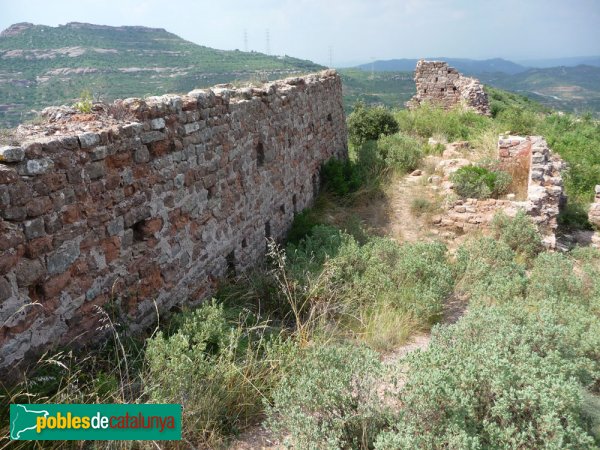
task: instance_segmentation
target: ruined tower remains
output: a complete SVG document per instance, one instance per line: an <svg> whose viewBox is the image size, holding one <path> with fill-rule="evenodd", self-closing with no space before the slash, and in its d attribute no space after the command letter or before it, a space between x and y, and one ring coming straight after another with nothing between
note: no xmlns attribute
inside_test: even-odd
<svg viewBox="0 0 600 450"><path fill-rule="evenodd" d="M460 104L483 115L490 116L490 110L487 96L482 85L477 79L463 76L456 69L448 66L447 62L419 60L417 64L414 77L417 93L406 105L410 109L416 108L423 103L430 103L448 110Z"/></svg>

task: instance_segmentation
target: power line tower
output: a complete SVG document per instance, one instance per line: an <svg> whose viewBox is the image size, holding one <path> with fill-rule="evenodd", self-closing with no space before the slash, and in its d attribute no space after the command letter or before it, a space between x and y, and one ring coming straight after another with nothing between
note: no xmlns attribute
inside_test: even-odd
<svg viewBox="0 0 600 450"><path fill-rule="evenodd" d="M371 73L370 78L372 81L375 77L374 72L375 59L377 59L373 56L371 56Z"/></svg>
<svg viewBox="0 0 600 450"><path fill-rule="evenodd" d="M243 35L244 41L244 51L247 52L248 52L248 38L247 29L244 29L244 37Z"/></svg>
<svg viewBox="0 0 600 450"><path fill-rule="evenodd" d="M329 68L333 68L333 47L331 44L329 47Z"/></svg>
<svg viewBox="0 0 600 450"><path fill-rule="evenodd" d="M271 54L270 45L270 34L269 29L266 29L266 54L269 55Z"/></svg>

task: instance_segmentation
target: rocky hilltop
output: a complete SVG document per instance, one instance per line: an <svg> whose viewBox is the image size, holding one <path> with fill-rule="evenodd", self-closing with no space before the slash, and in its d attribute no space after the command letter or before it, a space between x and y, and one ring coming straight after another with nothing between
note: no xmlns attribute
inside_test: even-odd
<svg viewBox="0 0 600 450"><path fill-rule="evenodd" d="M314 63L286 56L282 57L271 56L256 52L224 51L197 45L163 29L138 26L111 26L74 22L54 27L24 23L16 23L0 33L0 128L13 126L33 116L30 111L58 104L72 103L86 91L103 100L158 94L165 92L182 92L237 80L252 80L261 81L278 78L300 72L305 73L322 68Z"/></svg>

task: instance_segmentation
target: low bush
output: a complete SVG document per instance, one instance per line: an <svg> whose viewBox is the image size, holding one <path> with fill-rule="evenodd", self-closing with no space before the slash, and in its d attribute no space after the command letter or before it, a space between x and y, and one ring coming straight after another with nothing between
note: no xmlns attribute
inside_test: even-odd
<svg viewBox="0 0 600 450"><path fill-rule="evenodd" d="M77 111L84 114L88 114L92 112L93 102L93 98L91 92L88 90L84 90L81 94L81 98L73 106Z"/></svg>
<svg viewBox="0 0 600 450"><path fill-rule="evenodd" d="M285 371L283 367L296 349L294 344L279 337L267 335L265 326L250 327L230 323L226 318L224 309L214 301L184 316L178 331L166 338L161 331L147 342L146 358L148 369L145 378L145 388L150 401L156 403L177 403L182 405L182 426L184 439L212 446L222 443L226 436L234 433L256 417L263 410L263 399L277 383Z"/></svg>
<svg viewBox="0 0 600 450"><path fill-rule="evenodd" d="M496 197L505 193L511 183L510 175L502 171L492 171L483 167L475 166L466 166L460 168L452 174L450 179L454 184L454 189L457 194L464 198L479 198L483 199L491 197Z"/></svg>
<svg viewBox="0 0 600 450"><path fill-rule="evenodd" d="M401 172L407 172L416 169L421 162L424 152L424 148L422 144L415 139L398 133L380 138L377 144L378 150L385 165Z"/></svg>
<svg viewBox="0 0 600 450"><path fill-rule="evenodd" d="M507 306L475 308L456 325L436 329L428 350L408 355L408 379L398 398L402 405L395 428L378 435L375 448L593 448L594 442L582 406L582 384L592 380L597 364L579 349L597 341L590 333L592 328L564 326L560 314L544 312L528 314L517 304Z"/></svg>
<svg viewBox="0 0 600 450"><path fill-rule="evenodd" d="M358 190L362 183L362 181L359 170L354 162L347 159L345 160L339 160L335 158L332 158L323 165L321 173L322 175L325 188L339 196L343 196Z"/></svg>
<svg viewBox="0 0 600 450"><path fill-rule="evenodd" d="M474 303L484 303L488 304L503 303L523 297L526 285L525 267L515 261L515 253L506 243L486 237L482 237L468 242L459 248L457 252L455 269L457 274L456 292L461 295L465 295Z"/></svg>
<svg viewBox="0 0 600 450"><path fill-rule="evenodd" d="M494 237L508 245L514 251L519 255L522 255L526 261L532 260L535 256L541 252L543 248L540 235L536 227L523 210L519 210L514 218L508 217L504 212L500 212L495 215L491 223L491 227Z"/></svg>
<svg viewBox="0 0 600 450"><path fill-rule="evenodd" d="M520 106L512 106L514 107L504 109L496 114L496 118L502 125L505 130L509 131L513 134L524 135L533 135L541 120L541 116L527 108Z"/></svg>
<svg viewBox="0 0 600 450"><path fill-rule="evenodd" d="M370 140L376 140L382 135L387 135L396 133L399 129L398 124L392 113L383 107L367 107L362 103L357 103L348 118L348 126L349 138L352 143L356 145L360 145Z"/></svg>
<svg viewBox="0 0 600 450"><path fill-rule="evenodd" d="M273 404L267 407L267 426L287 444L299 449L369 448L384 422L374 385L382 370L377 354L368 349L347 344L343 345L317 345L310 348L296 360L294 365L273 393Z"/></svg>
<svg viewBox="0 0 600 450"><path fill-rule="evenodd" d="M555 300L562 300L574 298L578 298L582 301L583 287L580 278L575 275L572 261L567 256L557 253L542 253L536 259L529 278L528 289L528 298L539 301L548 299Z"/></svg>

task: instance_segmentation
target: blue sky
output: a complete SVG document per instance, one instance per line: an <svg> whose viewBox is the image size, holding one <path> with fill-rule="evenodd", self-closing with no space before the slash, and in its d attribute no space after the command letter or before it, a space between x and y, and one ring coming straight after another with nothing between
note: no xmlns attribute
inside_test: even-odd
<svg viewBox="0 0 600 450"><path fill-rule="evenodd" d="M24 21L55 26L74 21L113 25L141 25L164 28L192 42L220 49L244 49L244 30L247 31L249 49L264 52L266 48L266 30L269 29L271 54L286 54L328 64L331 47L335 66L369 61L373 59L410 58L439 56L477 58L503 57L514 60L600 54L600 0L213 0L209 1L159 0L0 0L0 30L13 23Z"/></svg>

